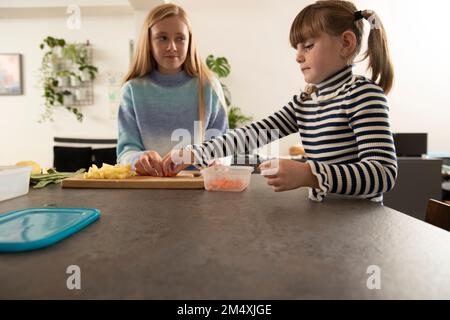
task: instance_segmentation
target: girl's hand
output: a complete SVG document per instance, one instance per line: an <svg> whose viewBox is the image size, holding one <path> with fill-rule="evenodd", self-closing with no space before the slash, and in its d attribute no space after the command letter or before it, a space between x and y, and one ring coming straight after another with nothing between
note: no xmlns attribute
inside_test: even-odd
<svg viewBox="0 0 450 320"><path fill-rule="evenodd" d="M162 162L161 164L162 159L158 152L151 150L141 155L137 162L135 163L135 167L136 171L139 175L158 176L164 176L164 172L162 168Z"/></svg>
<svg viewBox="0 0 450 320"><path fill-rule="evenodd" d="M188 167L193 163L194 157L193 153L189 151L185 151L182 149L178 150L174 149L164 156L161 163L163 172L164 172L165 176L175 176L181 171Z"/></svg>
<svg viewBox="0 0 450 320"><path fill-rule="evenodd" d="M319 187L317 179L312 173L309 164L291 160L281 159L277 159L264 162L259 166L261 173L267 180L267 184L271 186L275 192L285 191L303 187L312 187L317 188Z"/></svg>
<svg viewBox="0 0 450 320"><path fill-rule="evenodd" d="M217 166L221 166L225 165L220 161L221 160L215 159L207 165L209 166L207 167Z"/></svg>

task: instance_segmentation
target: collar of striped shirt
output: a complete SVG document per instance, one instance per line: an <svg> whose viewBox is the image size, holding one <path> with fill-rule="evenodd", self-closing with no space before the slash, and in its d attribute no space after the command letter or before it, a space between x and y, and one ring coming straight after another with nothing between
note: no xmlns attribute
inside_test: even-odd
<svg viewBox="0 0 450 320"><path fill-rule="evenodd" d="M329 94L339 88L343 85L351 80L353 76L353 72L352 71L353 65L349 65L337 72L318 84L315 85L316 89L316 96L323 96Z"/></svg>

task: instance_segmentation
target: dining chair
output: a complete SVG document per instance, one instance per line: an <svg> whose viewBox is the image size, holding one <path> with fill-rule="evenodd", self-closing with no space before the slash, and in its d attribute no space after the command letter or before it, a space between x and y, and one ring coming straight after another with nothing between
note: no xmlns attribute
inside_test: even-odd
<svg viewBox="0 0 450 320"><path fill-rule="evenodd" d="M443 229L450 231L450 204L432 199L429 199L426 214L426 222Z"/></svg>

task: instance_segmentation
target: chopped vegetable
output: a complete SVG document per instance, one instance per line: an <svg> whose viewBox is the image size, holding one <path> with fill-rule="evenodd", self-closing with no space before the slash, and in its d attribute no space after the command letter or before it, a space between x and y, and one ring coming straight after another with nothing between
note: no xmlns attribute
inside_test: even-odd
<svg viewBox="0 0 450 320"><path fill-rule="evenodd" d="M113 166L105 163L103 163L101 168L99 168L94 164L90 167L87 173L84 173L84 179L126 179L137 174L131 169L131 165L125 165L117 164Z"/></svg>
<svg viewBox="0 0 450 320"><path fill-rule="evenodd" d="M78 175L84 172L86 170L84 169L79 169L78 171L74 172L59 172L52 168L49 168L46 174L32 174L30 178L30 182L33 187L35 189L44 187L51 183L57 184L58 183L67 178Z"/></svg>
<svg viewBox="0 0 450 320"><path fill-rule="evenodd" d="M31 166L32 168L31 174L40 174L41 172L41 168L39 164L34 161L21 161L16 163L16 166Z"/></svg>
<svg viewBox="0 0 450 320"><path fill-rule="evenodd" d="M209 182L208 190L228 190L241 189L244 187L244 183L241 180L237 179L234 180L225 178L220 178Z"/></svg>

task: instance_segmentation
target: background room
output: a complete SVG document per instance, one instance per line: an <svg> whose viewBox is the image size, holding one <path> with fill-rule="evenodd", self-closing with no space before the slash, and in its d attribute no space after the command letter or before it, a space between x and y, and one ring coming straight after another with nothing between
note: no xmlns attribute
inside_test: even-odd
<svg viewBox="0 0 450 320"><path fill-rule="evenodd" d="M0 104L3 114L0 118L0 163L4 165L27 159L33 160L45 166L52 166L54 137L113 139L117 137L116 113L118 105L117 98L108 95L118 91L121 79L127 69L129 60L129 42L136 38L142 21L148 8L164 1L77 1L81 15L80 29L67 27L72 13L66 13L71 1L2 1L0 3L0 33L1 53L21 53L22 59L23 95L0 96ZM277 110L305 85L295 59L295 52L288 43L288 34L291 22L300 8L310 1L272 1L249 0L243 1L180 0L175 2L185 8L190 14L203 58L209 54L226 57L231 65L231 75L222 81L229 86L235 104L246 114L257 120ZM393 132L428 132L428 152L450 152L450 93L447 88L450 63L446 56L450 45L443 34L447 28L445 16L446 1L434 0L425 4L419 1L407 2L382 0L378 1L355 1L357 7L377 10L387 30L396 73L395 86L389 98ZM44 110L42 83L38 79L43 53L38 46L48 35L71 42L90 42L93 49L93 63L99 70L94 83L94 104L81 107L85 118L82 123L63 108L56 109L53 122L37 123ZM298 135L293 135L280 142L280 154L287 154L289 146L298 143ZM356 72L365 72L365 66L357 65Z"/></svg>
<svg viewBox="0 0 450 320"><path fill-rule="evenodd" d="M113 147L117 134L117 114L121 82L128 67L133 47L148 9L165 1L115 0L77 1L74 9L72 1L15 1L1 0L0 5L0 33L1 53L21 55L21 92L12 95L0 94L0 106L2 113L0 120L0 165L9 165L25 160L32 160L44 167L54 166L54 147L59 144L54 138L91 139L94 148L96 141L107 142L101 146ZM311 2L292 0L280 2L271 0L222 1L210 0L174 0L189 12L203 59L210 54L226 57L231 67L230 75L220 80L230 88L233 105L239 107L243 114L257 120L274 112L306 85L295 59L295 50L289 46L288 35L291 23L298 10ZM379 14L386 29L395 70L395 84L389 98L391 127L394 133L425 133L423 151L416 151L445 158L450 152L450 92L447 88L450 63L446 56L450 45L445 39L447 2L439 0L432 0L426 3L415 1L410 2L381 0L377 1L360 0L354 2L359 9L373 9ZM75 115L62 107L54 107L53 121L38 122L45 111L40 67L45 51L38 47L48 35L72 43L89 43L92 51L92 64L99 69L89 91L93 99L78 108L83 115L83 122L78 121ZM281 140L276 147L280 156L288 155L290 147L299 143L298 135L294 134ZM365 62L356 65L355 73L365 74ZM72 18L80 16L78 25ZM366 23L366 36L370 26ZM422 189L428 189L425 181Z"/></svg>

